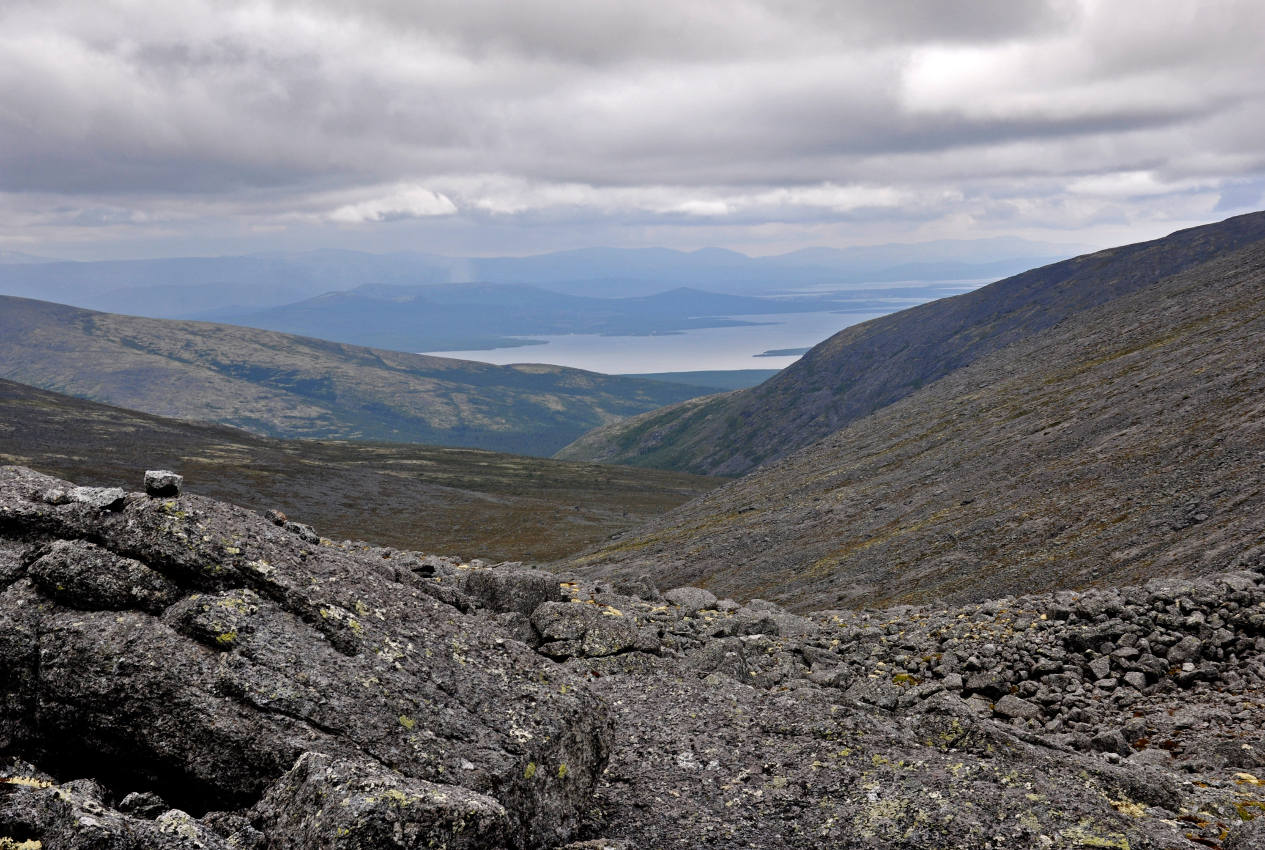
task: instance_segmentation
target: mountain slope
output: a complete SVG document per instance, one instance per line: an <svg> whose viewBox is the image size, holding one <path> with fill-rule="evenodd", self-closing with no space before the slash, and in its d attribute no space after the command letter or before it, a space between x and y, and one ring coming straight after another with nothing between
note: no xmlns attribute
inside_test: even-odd
<svg viewBox="0 0 1265 850"><path fill-rule="evenodd" d="M1103 251L1029 271L965 294L926 304L850 327L819 344L782 373L758 387L702 402L693 401L617 424L587 435L558 453L559 458L604 461L725 475L739 475L809 444L1009 344L1053 326L1079 312L1151 285L1157 278L1189 268L1265 237L1265 213L1253 213L1210 225L1180 231L1162 239Z"/></svg>
<svg viewBox="0 0 1265 850"><path fill-rule="evenodd" d="M582 557L576 565L591 576L650 574L661 585L697 583L736 597L765 597L802 608L984 598L1056 588L1142 581L1159 574L1201 574L1265 559L1265 242L1259 242L1090 309L994 353L788 457L746 476Z"/></svg>
<svg viewBox="0 0 1265 850"><path fill-rule="evenodd" d="M603 375L548 365L499 366L359 347L267 331L198 322L141 318L95 312L39 301L0 296L0 377L63 393L166 416L227 424L270 436L419 442L548 455L590 428L702 393L707 389Z"/></svg>
<svg viewBox="0 0 1265 850"><path fill-rule="evenodd" d="M400 444L274 440L228 427L168 419L69 397L0 379L0 464L16 463L92 485L114 486L123 481L138 487L144 468L173 468L183 473L190 491L260 510L276 508L331 537L367 538L386 545L500 560L553 561L648 519L715 486L716 480L675 473L555 461L467 449Z"/></svg>

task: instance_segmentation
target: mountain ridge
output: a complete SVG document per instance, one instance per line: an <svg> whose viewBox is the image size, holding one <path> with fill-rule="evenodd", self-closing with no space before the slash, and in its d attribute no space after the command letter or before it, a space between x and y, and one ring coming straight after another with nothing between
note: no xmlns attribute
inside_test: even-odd
<svg viewBox="0 0 1265 850"><path fill-rule="evenodd" d="M1180 231L1158 240L1113 248L1025 272L969 292L854 325L823 341L778 375L759 386L701 404L697 401L641 415L586 435L556 454L559 458L624 463L720 475L738 475L775 460L881 408L1011 342L1054 325L1077 312L1142 288L1161 276L1176 273L1224 252L1265 238L1265 213L1258 212Z"/></svg>
<svg viewBox="0 0 1265 850"><path fill-rule="evenodd" d="M794 608L968 601L1014 593L1143 581L1155 575L1195 575L1226 569L1265 554L1265 381L1260 342L1265 336L1265 241L1258 241L1073 315L985 356L809 445L573 560L577 571L605 580L645 573L661 583L699 584L738 598L765 597ZM691 402L704 409L738 393Z"/></svg>

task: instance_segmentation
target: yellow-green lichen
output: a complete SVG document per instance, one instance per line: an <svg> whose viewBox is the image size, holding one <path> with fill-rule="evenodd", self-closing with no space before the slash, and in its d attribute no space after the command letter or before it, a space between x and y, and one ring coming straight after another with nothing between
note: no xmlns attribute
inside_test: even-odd
<svg viewBox="0 0 1265 850"><path fill-rule="evenodd" d="M400 715L398 720L401 725L407 729L412 730L416 726L416 721L407 715Z"/></svg>
<svg viewBox="0 0 1265 850"><path fill-rule="evenodd" d="M524 779L532 779L535 775L537 770L537 766L535 762L530 762L527 766L524 772Z"/></svg>

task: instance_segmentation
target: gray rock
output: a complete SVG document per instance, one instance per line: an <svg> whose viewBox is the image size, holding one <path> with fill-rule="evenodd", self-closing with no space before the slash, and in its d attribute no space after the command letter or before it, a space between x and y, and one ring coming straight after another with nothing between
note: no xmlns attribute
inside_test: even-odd
<svg viewBox="0 0 1265 850"><path fill-rule="evenodd" d="M1102 680L1108 678L1111 672L1111 662L1108 657L1100 656L1092 659L1087 666L1090 672L1092 680Z"/></svg>
<svg viewBox="0 0 1265 850"><path fill-rule="evenodd" d="M117 610L132 607L156 614L180 597L181 592L177 585L139 561L117 555L90 542L57 540L47 546L43 552L28 568L29 577L44 593L62 603L73 607L100 610Z"/></svg>
<svg viewBox="0 0 1265 850"><path fill-rule="evenodd" d="M115 573L134 560L179 589L180 598L160 618L140 600L123 608L88 607L122 602L122 595L80 595L81 607L72 608L31 579L19 579L0 591L0 741L34 760L69 761L80 774L110 776L121 797L166 778L158 790L172 805L189 813L212 808L239 810L263 795L308 750L350 763L367 759L412 780L461 786L473 794L493 796L508 814L507 841L530 847L564 844L577 830L609 751L611 730L606 710L578 679L507 636L490 617L463 614L420 590L430 582L393 569L379 557L308 544L252 512L186 494L177 506L162 500L129 500L115 513L73 502L52 507L27 495L69 485L27 470L5 467L0 468L0 535L35 535L65 541L57 550L65 565L98 557ZM540 765L541 775L525 776L529 764Z"/></svg>
<svg viewBox="0 0 1265 850"><path fill-rule="evenodd" d="M178 496L183 486L184 477L170 470L147 470L144 474L144 490L150 497L168 498Z"/></svg>
<svg viewBox="0 0 1265 850"><path fill-rule="evenodd" d="M1100 752L1114 753L1123 757L1128 757L1134 752L1120 729L1106 729L1091 737L1091 747Z"/></svg>
<svg viewBox="0 0 1265 850"><path fill-rule="evenodd" d="M1265 850L1265 816L1258 815L1254 820L1239 823L1231 828L1222 845L1225 850Z"/></svg>
<svg viewBox="0 0 1265 850"><path fill-rule="evenodd" d="M641 636L634 622L616 609L582 602L547 602L536 608L530 620L541 637L540 651L553 658L584 657L594 658L612 655L636 647Z"/></svg>
<svg viewBox="0 0 1265 850"><path fill-rule="evenodd" d="M280 779L255 808L255 817L270 837L269 850L402 850L426 847L472 850L503 846L511 830L506 810L497 800L466 788L411 779L373 762L341 760L311 752L303 754L292 769Z"/></svg>
<svg viewBox="0 0 1265 850"><path fill-rule="evenodd" d="M551 601L562 601L563 597L557 576L540 570L517 568L493 568L470 571L464 585L464 591L477 605L499 613L517 612L527 617L541 604Z"/></svg>
<svg viewBox="0 0 1265 850"><path fill-rule="evenodd" d="M1199 639L1192 635L1187 635L1169 648L1166 658L1171 665L1180 665L1193 662L1199 658L1202 652L1203 644Z"/></svg>
<svg viewBox="0 0 1265 850"><path fill-rule="evenodd" d="M634 597L646 601L654 602L663 599L654 583L649 576L643 574L635 577L617 579L613 584L614 590L618 593Z"/></svg>
<svg viewBox="0 0 1265 850"><path fill-rule="evenodd" d="M683 613L690 615L702 610L713 609L717 602L716 596L706 589L687 586L670 589L662 595L670 603L682 609Z"/></svg>
<svg viewBox="0 0 1265 850"><path fill-rule="evenodd" d="M59 488L49 488L57 492L66 492L69 502L76 502L97 510L108 510L113 511L121 509L127 495L121 488L73 487L66 490Z"/></svg>
<svg viewBox="0 0 1265 850"><path fill-rule="evenodd" d="M994 711L1003 717L1035 720L1041 718L1043 713L1040 707L1028 701L1011 694L1007 694L1001 697L994 705Z"/></svg>

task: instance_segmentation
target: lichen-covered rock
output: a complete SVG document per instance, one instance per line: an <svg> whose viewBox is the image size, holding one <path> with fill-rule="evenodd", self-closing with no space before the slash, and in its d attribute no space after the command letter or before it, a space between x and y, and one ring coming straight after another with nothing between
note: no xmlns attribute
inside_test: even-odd
<svg viewBox="0 0 1265 850"><path fill-rule="evenodd" d="M0 847L60 850L237 850L235 846L209 827L182 811L170 810L151 820L128 815L106 805L104 790L95 782L84 780L58 784L47 778L17 775L0 771Z"/></svg>
<svg viewBox="0 0 1265 850"><path fill-rule="evenodd" d="M305 753L285 776L273 786L255 808L256 819L271 837L269 850L459 850L478 850L503 846L509 833L509 819L503 806L494 799L462 787L411 779L377 764L339 760L316 753Z"/></svg>
<svg viewBox="0 0 1265 850"><path fill-rule="evenodd" d="M29 566L28 575L42 592L66 605L95 610L115 610L131 607L157 614L181 596L180 589L160 574L136 560L118 556L90 542L79 540L54 540Z"/></svg>
<svg viewBox="0 0 1265 850"><path fill-rule="evenodd" d="M638 646L639 634L636 624L615 607L577 602L548 602L539 606L532 615L532 624L541 636L540 652L554 658L583 657L593 658L613 655Z"/></svg>
<svg viewBox="0 0 1265 850"><path fill-rule="evenodd" d="M255 802L309 750L351 762L368 759L411 780L457 785L493 799L506 810L506 841L522 847L548 847L571 839L589 807L590 793L607 757L611 731L605 708L576 678L509 637L489 615L463 613L435 599L411 571L393 569L385 560L308 542L247 511L194 496L165 500L128 496L112 511L80 500L51 504L41 494L74 486L30 471L0 467L0 536L48 559L0 591L0 746L59 772L95 776L121 798L134 791L153 791L194 817L211 809L238 810ZM120 578L151 570L163 592L142 596ZM60 575L75 576L85 590L56 589ZM98 576L75 570L90 562L106 565Z"/></svg>

